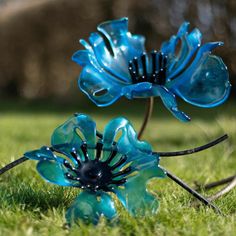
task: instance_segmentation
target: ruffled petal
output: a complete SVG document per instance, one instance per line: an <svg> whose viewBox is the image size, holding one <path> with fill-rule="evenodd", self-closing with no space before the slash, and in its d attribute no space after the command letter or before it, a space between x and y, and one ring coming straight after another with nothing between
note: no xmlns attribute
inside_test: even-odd
<svg viewBox="0 0 236 236"><path fill-rule="evenodd" d="M113 145L113 144L116 140L116 146L119 153L127 156L127 160L126 163L132 162L131 161L136 158L140 158L138 154L144 155L146 153L151 153L152 151L151 145L146 142L137 140L137 135L134 129L128 120L122 117L117 117L119 118L114 119L107 124L104 130L103 140L104 148L111 149Z"/></svg>
<svg viewBox="0 0 236 236"><path fill-rule="evenodd" d="M218 105L224 102L227 98L230 92L230 85L228 73L227 69L221 58L213 55L210 55L210 51L222 43L209 43L202 46L199 50L194 60L188 69L173 81L170 90L179 95L183 99L187 102L197 106L204 107L213 107Z"/></svg>
<svg viewBox="0 0 236 236"><path fill-rule="evenodd" d="M109 21L103 23L98 26L98 31L102 33L108 41L112 51L113 57L114 58L110 58L106 53L102 54L103 58L101 56L98 50L96 53L96 49L94 46L94 51L97 56L98 61L100 61L100 65L103 65L106 70L111 73L118 77L124 79L122 80L130 82L130 76L128 70L128 65L129 61L136 57L140 56L145 50L144 46L145 40L144 36L138 35L132 35L128 30L128 18L122 18L117 20Z"/></svg>
<svg viewBox="0 0 236 236"><path fill-rule="evenodd" d="M171 40L162 43L160 51L164 53L165 54L169 55L170 54L175 54L176 46L178 41L181 37L187 33L189 25L189 22L184 22L180 27L178 31L177 35L173 35L170 39Z"/></svg>
<svg viewBox="0 0 236 236"><path fill-rule="evenodd" d="M172 36L170 40L168 42L164 42L162 45L161 50L164 54L168 55L167 77L167 81L171 80L174 76L178 75L187 65L192 57L195 53L201 43L202 34L201 33L198 29L194 29L191 33L188 34L189 23L188 22L184 22L180 27L178 32L177 35ZM176 49L177 43L181 41L181 47L179 52L177 56Z"/></svg>
<svg viewBox="0 0 236 236"><path fill-rule="evenodd" d="M128 85L123 87L122 92L123 95L130 99L141 97L141 98L150 97L151 95L151 90L153 86L152 83L148 82L142 82L140 83Z"/></svg>
<svg viewBox="0 0 236 236"><path fill-rule="evenodd" d="M190 117L188 116L183 112L178 109L175 97L175 95L165 87L160 86L159 93L160 91L160 98L162 99L163 103L168 110L177 118L182 121L187 122L185 121L190 121Z"/></svg>
<svg viewBox="0 0 236 236"><path fill-rule="evenodd" d="M42 177L47 181L51 183L56 184L62 186L72 186L76 187L77 185L78 184L74 183L66 178L65 175L66 174L65 172L62 164L57 162L58 161L45 160L43 161L39 161L37 165L37 170L41 176Z"/></svg>
<svg viewBox="0 0 236 236"><path fill-rule="evenodd" d="M82 70L79 81L79 86L82 91L98 106L102 107L107 106L113 103L117 100L122 96L121 92L124 85L120 82L116 80L110 75L102 70L103 71L98 71L95 67L89 66L87 66Z"/></svg>
<svg viewBox="0 0 236 236"><path fill-rule="evenodd" d="M114 218L117 215L114 203L111 197L107 193L103 192L93 192L85 191L80 193L68 210L67 209L66 215L66 219L69 224L78 223L79 220L82 220L86 223L90 223L97 224L101 216L103 216L110 220Z"/></svg>
<svg viewBox="0 0 236 236"><path fill-rule="evenodd" d="M190 60L193 56L199 47L201 43L202 34L201 33L198 29L194 29L190 34L187 33L181 37L181 48L179 54L175 57L174 58L175 63L172 63L172 65L168 66L167 75L167 80L171 80L171 78L175 77L179 73L186 67Z"/></svg>
<svg viewBox="0 0 236 236"><path fill-rule="evenodd" d="M40 149L31 151L24 153L24 156L31 160L54 160L58 157L50 150L50 148L45 146Z"/></svg>
<svg viewBox="0 0 236 236"><path fill-rule="evenodd" d="M146 190L146 185L150 179L157 177L162 178L166 176L163 170L157 166L158 162L153 159L153 164L139 172L133 177L128 178L127 181L122 188L115 188L114 191L121 202L124 206L130 213L130 214L135 216L140 215L150 214L154 214L158 211L159 204L158 200L151 194Z"/></svg>
<svg viewBox="0 0 236 236"><path fill-rule="evenodd" d="M66 178L65 174L68 173L68 169L65 169L64 163L65 159L59 156L55 155L51 149L47 147L42 147L41 149L27 152L23 155L31 160L35 160L39 161L37 165L37 170L40 175L46 180L51 183L53 183L62 186L74 186L78 187L78 184Z"/></svg>
<svg viewBox="0 0 236 236"><path fill-rule="evenodd" d="M88 147L89 156L91 159L94 158L94 150L90 149L95 147L96 145L96 124L89 116L81 114L76 114L68 120L54 131L51 138L51 143L55 150L56 150L63 153L69 157L73 160L75 159L70 154L74 149L77 153L82 153L80 148L83 142L85 141ZM83 155L81 154L81 158L83 159Z"/></svg>
<svg viewBox="0 0 236 236"><path fill-rule="evenodd" d="M144 47L145 37L138 35L132 35L128 30L128 18L120 18L122 19L111 21L105 22L99 25L97 29L101 34L95 32L90 35L89 40L90 45L86 41L82 40L80 41L86 49L87 55L82 51L83 50L79 51L73 55L72 60L76 62L82 66L86 66L91 65L101 72L100 69L102 69L104 74L108 77L110 77L109 81L117 80L128 83L131 81L128 69L128 64L130 60L141 55L145 51Z"/></svg>

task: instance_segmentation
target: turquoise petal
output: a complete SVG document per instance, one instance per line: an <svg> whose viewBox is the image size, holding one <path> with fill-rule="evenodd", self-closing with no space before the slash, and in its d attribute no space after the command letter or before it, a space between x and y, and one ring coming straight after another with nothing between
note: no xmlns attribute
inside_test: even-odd
<svg viewBox="0 0 236 236"><path fill-rule="evenodd" d="M230 91L231 86L229 81L229 77L227 69L221 58L208 53L214 47L219 45L219 42L214 44L209 44L205 45L199 50L198 54L190 67L181 75L177 79L171 90L178 95L187 102L197 106L204 107L213 107L218 105L224 102L228 98Z"/></svg>
<svg viewBox="0 0 236 236"><path fill-rule="evenodd" d="M178 31L177 35L175 35L171 36L170 40L162 43L160 51L161 51L166 54L175 54L176 46L178 41L181 37L187 33L189 25L189 22L184 22L180 27Z"/></svg>
<svg viewBox="0 0 236 236"><path fill-rule="evenodd" d="M185 121L190 121L190 118L183 112L178 110L176 99L174 94L165 87L161 87L159 90L160 94L160 98L162 99L163 103L168 110L177 118L182 121L187 122Z"/></svg>
<svg viewBox="0 0 236 236"><path fill-rule="evenodd" d="M86 41L82 40L81 39L81 43L88 49L86 50L81 50L77 52L73 55L72 60L76 62L80 65L84 67L80 75L78 83L81 90L97 105L102 107L107 106L119 99L121 95L120 93L122 85L124 86L123 82L111 75L106 72L102 68L98 63L91 46L88 45Z"/></svg>
<svg viewBox="0 0 236 236"><path fill-rule="evenodd" d="M76 152L81 154L81 158L83 159L83 154L82 156L81 151L80 147L84 140L87 143L88 147L94 148L96 145L96 124L89 116L81 114L76 114L68 120L54 131L51 138L51 143L52 145L57 151L65 153L69 157L71 152L75 148ZM94 158L94 150L90 149L89 150L89 156L91 159ZM71 159L73 160L72 156Z"/></svg>
<svg viewBox="0 0 236 236"><path fill-rule="evenodd" d="M123 87L122 92L128 99L139 98L146 97L144 96L149 96L151 93L152 87L153 89L153 84L149 82L143 82L141 83L134 84L128 85Z"/></svg>
<svg viewBox="0 0 236 236"><path fill-rule="evenodd" d="M94 67L90 66L86 66L82 71L79 81L79 86L82 91L98 106L102 107L107 106L113 103L121 97L121 90L124 85L119 81L114 78L114 77L107 73L102 70L98 70Z"/></svg>
<svg viewBox="0 0 236 236"><path fill-rule="evenodd" d="M94 48L97 58L107 71L122 79L124 81L130 81L130 76L128 70L128 65L129 61L136 57L140 56L145 50L144 46L145 40L144 36L138 35L132 35L128 30L128 18L122 18L117 20L109 21L103 23L98 26L98 31L104 34L110 45L113 53L113 57L110 61L109 54L99 54L104 50L97 50Z"/></svg>
<svg viewBox="0 0 236 236"><path fill-rule="evenodd" d="M97 71L97 76L99 71L101 76L102 76L106 73L110 75L110 79L106 82L112 83L117 80L121 82L130 82L130 76L128 70L128 64L130 60L141 55L145 51L144 47L145 39L142 35L132 35L128 30L128 18L120 18L122 19L111 21L105 22L99 25L97 29L98 29L99 33L95 32L90 35L89 40L90 45L82 39L81 42L86 49L88 54L83 53L86 51L79 51L73 55L72 60L76 62L82 66L87 66L89 65L95 67ZM96 87L96 84L93 84L93 87ZM103 33L103 37L99 35ZM83 72L86 73L88 69ZM103 39L105 38L107 42ZM105 77L109 77L108 75Z"/></svg>
<svg viewBox="0 0 236 236"><path fill-rule="evenodd" d="M84 222L89 223L97 224L101 216L103 216L109 220L113 219L117 214L116 211L114 203L110 195L104 192L93 192L85 191L80 193L68 210L67 209L66 215L66 219L69 224L78 223L79 220L83 220Z"/></svg>
<svg viewBox="0 0 236 236"><path fill-rule="evenodd" d="M53 153L50 149L48 149L50 148L45 146L40 149L31 151L24 153L24 156L31 160L55 160L56 156Z"/></svg>
<svg viewBox="0 0 236 236"><path fill-rule="evenodd" d="M146 186L149 180L156 177L163 178L166 176L163 170L157 166L157 160L154 164L147 169L140 171L133 177L128 178L127 181L122 188L115 188L114 191L121 202L124 206L129 211L131 215L136 216L142 216L146 214L151 215L149 214L154 214L157 212L159 205L159 201L151 194L147 191Z"/></svg>
<svg viewBox="0 0 236 236"><path fill-rule="evenodd" d="M116 146L118 150L119 153L127 156L127 164L131 161L136 158L137 154L142 153L142 154L147 153L151 153L152 151L151 145L146 142L137 140L137 135L133 127L128 120L122 117L118 117L110 121L106 126L104 130L103 140L104 148L110 149L113 145L113 142L116 141ZM121 136L118 135L121 134ZM105 156L104 159L106 158Z"/></svg>
<svg viewBox="0 0 236 236"><path fill-rule="evenodd" d="M76 183L73 183L66 178L65 177L65 172L63 168L62 164L58 163L59 162L46 160L44 161L39 161L36 168L39 173L46 181L62 186L72 186L76 187L77 186Z"/></svg>
<svg viewBox="0 0 236 236"><path fill-rule="evenodd" d="M168 80L169 80L177 75L185 68L199 47L201 43L202 34L201 33L198 29L194 29L190 34L187 34L187 33L181 37L181 48L179 53L180 54L175 57L173 65L168 66L167 79Z"/></svg>

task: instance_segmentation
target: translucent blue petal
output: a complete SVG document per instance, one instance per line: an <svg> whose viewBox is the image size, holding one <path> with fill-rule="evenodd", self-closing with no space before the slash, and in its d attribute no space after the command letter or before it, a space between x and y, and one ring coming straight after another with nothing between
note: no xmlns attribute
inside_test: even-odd
<svg viewBox="0 0 236 236"><path fill-rule="evenodd" d="M194 72L190 77L189 80L180 85L175 90L177 94L187 102L197 106L204 107L213 107L218 105L224 102L228 98L230 91L231 86L229 81L228 72L226 67L223 62L221 58L213 55L206 55L202 57L201 62L196 68Z"/></svg>
<svg viewBox="0 0 236 236"><path fill-rule="evenodd" d="M121 92L123 84L115 79L110 75L106 73L103 71L98 71L95 67L87 66L82 70L79 81L79 86L80 88L96 105L101 107L110 105L111 104L121 97Z"/></svg>
<svg viewBox="0 0 236 236"><path fill-rule="evenodd" d="M168 86L170 90L177 94L186 101L194 105L205 107L212 107L216 106L220 104L226 100L229 94L230 90L230 86L227 69L221 58L217 57L213 55L210 55L210 51L216 47L223 44L220 42L213 43L208 43L202 46L199 50L194 60L190 66L179 76L171 82Z"/></svg>
<svg viewBox="0 0 236 236"><path fill-rule="evenodd" d="M165 42L162 43L160 51L161 51L166 54L174 54L175 52L177 43L180 38L187 33L189 25L189 22L184 22L180 27L178 32L176 36L174 35L171 37L169 41Z"/></svg>
<svg viewBox="0 0 236 236"><path fill-rule="evenodd" d="M151 166L147 169L140 171L133 177L128 178L126 184L125 182L124 188L115 188L114 190L117 196L121 202L127 209L132 215L137 215L154 214L158 211L159 203L157 199L151 194L147 191L146 186L149 180L155 177L157 177L162 178L166 176L164 172L161 168L158 167L157 162L154 161L152 166Z"/></svg>
<svg viewBox="0 0 236 236"><path fill-rule="evenodd" d="M128 98L129 99L137 98L140 97L144 98L145 97L150 97L151 95L151 90L153 86L152 83L146 82L140 82L142 83L133 84L125 86L122 89L122 94Z"/></svg>
<svg viewBox="0 0 236 236"><path fill-rule="evenodd" d="M182 71L187 65L194 54L199 47L201 43L202 34L201 33L198 29L194 29L190 34L185 33L187 34L183 36L182 35L181 40L182 43L181 48L179 54L175 59L175 64L174 62L172 67L171 64L168 69L167 76L167 80L171 79L172 78Z"/></svg>
<svg viewBox="0 0 236 236"><path fill-rule="evenodd" d="M79 153L81 152L80 147L84 140L87 143L88 147L90 147L94 148L96 145L96 124L89 116L81 114L76 114L68 120L54 131L51 138L51 143L54 148L58 151L62 152L66 154L70 154L73 150L74 149ZM90 155L89 155L92 159L94 156L94 151L90 149L89 149ZM66 144L68 145L63 145ZM74 159L73 157L72 160Z"/></svg>
<svg viewBox="0 0 236 236"><path fill-rule="evenodd" d="M140 83L124 87L123 90L123 95L130 99L136 98L145 97L147 98L152 96L154 97L158 96L162 99L163 103L170 112L177 118L182 121L189 121L190 119L186 114L178 109L176 101L175 94L166 88L166 87L158 85L152 85L151 83L145 82Z"/></svg>
<svg viewBox="0 0 236 236"><path fill-rule="evenodd" d="M113 73L118 77L122 78L125 81L130 81L128 69L128 65L129 61L133 59L136 56L140 56L145 50L144 46L145 40L144 36L136 35L132 35L128 30L128 18L121 18L121 19L105 22L98 26L98 30L105 36L109 43L111 47L114 56L112 61L107 54L101 55L105 57L101 58L99 51L94 50L98 60L100 60L100 64L104 66L105 69L111 73Z"/></svg>
<svg viewBox="0 0 236 236"><path fill-rule="evenodd" d="M65 173L62 164L58 163L59 162L46 160L44 161L39 161L37 165L37 170L42 177L49 182L52 183L62 186L76 186L76 184L74 184L66 178L65 177Z"/></svg>
<svg viewBox="0 0 236 236"><path fill-rule="evenodd" d="M40 149L31 151L24 153L24 156L28 158L28 159L35 160L52 160L56 159L56 157L51 150L47 147L43 147Z"/></svg>
<svg viewBox="0 0 236 236"><path fill-rule="evenodd" d="M137 135L134 129L127 119L123 118L124 117L120 117L115 119L114 119L107 124L104 130L103 140L104 148L111 148L114 141L116 141L116 145L119 153L120 153L127 156L127 163L139 157L138 153L139 154L151 153L152 151L151 145L146 142L142 141L142 142L137 139Z"/></svg>
<svg viewBox="0 0 236 236"><path fill-rule="evenodd" d="M170 112L177 118L182 121L187 122L185 121L190 121L190 118L183 112L178 109L175 97L176 96L165 87L161 87L159 90L161 99L162 99L163 103Z"/></svg>
<svg viewBox="0 0 236 236"><path fill-rule="evenodd" d="M101 216L103 216L110 220L112 219L117 215L114 203L111 197L107 193L103 192L95 192L83 191L85 192L80 193L73 203L67 211L66 214L66 218L67 222L71 224L76 223L80 220L84 221L86 223L90 223L97 224Z"/></svg>
<svg viewBox="0 0 236 236"><path fill-rule="evenodd" d="M179 39L175 36L172 36L168 42L163 42L160 50L162 52L165 54L174 54L176 45L178 40Z"/></svg>
<svg viewBox="0 0 236 236"><path fill-rule="evenodd" d="M72 59L74 61L83 67L88 66L92 66L96 68L97 70L101 71L102 69L99 64L98 64L93 52L91 52L87 50L80 50L73 54Z"/></svg>
<svg viewBox="0 0 236 236"><path fill-rule="evenodd" d="M87 44L83 39L81 42L93 58L93 64L96 68L101 67L104 71L104 73L107 73L113 76L112 79L118 79L124 82L130 82L130 76L128 70L128 62L136 56L140 56L143 51L144 53L144 42L145 40L143 36L136 35L132 35L128 30L128 18L122 18L122 19L111 21L106 22L98 26L98 30L105 36L103 37L97 33L92 33L89 38L91 46ZM79 51L73 55L72 60L73 60L82 66L88 65L88 63L91 64L91 60L88 60L88 57L79 55ZM105 42L104 37L110 46L110 49ZM96 62L94 62L94 58L96 58Z"/></svg>

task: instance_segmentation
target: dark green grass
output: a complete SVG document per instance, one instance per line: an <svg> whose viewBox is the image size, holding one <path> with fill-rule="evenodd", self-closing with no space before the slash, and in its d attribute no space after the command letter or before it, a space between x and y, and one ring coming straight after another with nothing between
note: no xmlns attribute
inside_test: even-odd
<svg viewBox="0 0 236 236"><path fill-rule="evenodd" d="M150 235L236 235L236 189L214 203L224 212L225 216L218 215L212 210L203 206L197 208L192 206L194 199L184 190L168 179L150 181L149 190L157 196L161 204L159 214L149 217L141 218L132 218L118 203L119 220L110 225L103 220L95 227L91 225L82 225L68 230L63 228L65 221L64 212L79 192L75 189L58 187L47 183L39 177L35 170L35 165L34 161L28 161L0 177L0 235L60 235ZM203 144L227 132L230 136L229 140L209 150L191 156L163 158L160 164L193 186L195 181L203 184L230 176L236 172L236 113L235 104L229 102L216 109L201 109L184 106L183 110L188 111L194 121L187 124L178 121L163 109L161 103L155 103L155 113L144 135L144 139L150 142L156 151L172 151L185 149ZM32 103L24 102L10 102L0 104L0 167L19 157L26 151L50 144L50 136L55 127L62 123L75 112L86 112L96 120L101 131L108 120L120 115L124 115L132 121L137 130L140 126L143 115L144 102L121 102L109 108L88 107L89 103L78 101L79 106L37 102ZM211 194L218 189L208 192L202 193L207 196Z"/></svg>

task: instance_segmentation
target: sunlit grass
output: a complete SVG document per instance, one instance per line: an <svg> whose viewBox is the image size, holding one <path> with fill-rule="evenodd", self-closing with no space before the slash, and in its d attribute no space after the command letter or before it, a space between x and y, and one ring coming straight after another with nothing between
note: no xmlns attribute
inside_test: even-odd
<svg viewBox="0 0 236 236"><path fill-rule="evenodd" d="M0 177L0 235L60 235L141 235L234 235L236 231L236 189L214 203L224 212L225 216L218 215L212 210L203 206L196 208L192 207L193 198L180 187L168 179L152 181L149 187L157 196L161 204L159 212L156 216L141 218L132 218L119 204L118 208L119 216L118 221L111 225L102 220L98 226L80 224L80 227L73 227L69 230L62 228L65 222L64 215L66 209L77 195L78 190L58 187L44 182L35 171L35 163L28 161ZM171 151L185 149L200 145L212 140L226 132L230 135L230 139L216 147L194 155L182 157L162 158L160 164L193 186L195 181L203 184L233 175L236 170L236 127L235 104L228 104L212 110L197 109L189 111L194 121L188 124L181 123L166 112L162 116L158 110L154 115L144 135L144 139L148 140L156 151ZM95 107L91 109L86 106L72 107L66 109L47 106L20 104L7 106L2 103L2 112L0 116L0 167L21 156L26 151L50 144L50 136L53 130L75 112L85 112L92 116L98 124L98 128L102 130L108 120L121 114L129 118L138 130L143 115L141 106L132 106L129 101L128 105L121 104L115 105L110 109L106 108L103 110ZM204 195L212 194L207 191ZM185 111L190 107L183 107ZM155 109L160 106L159 102Z"/></svg>

